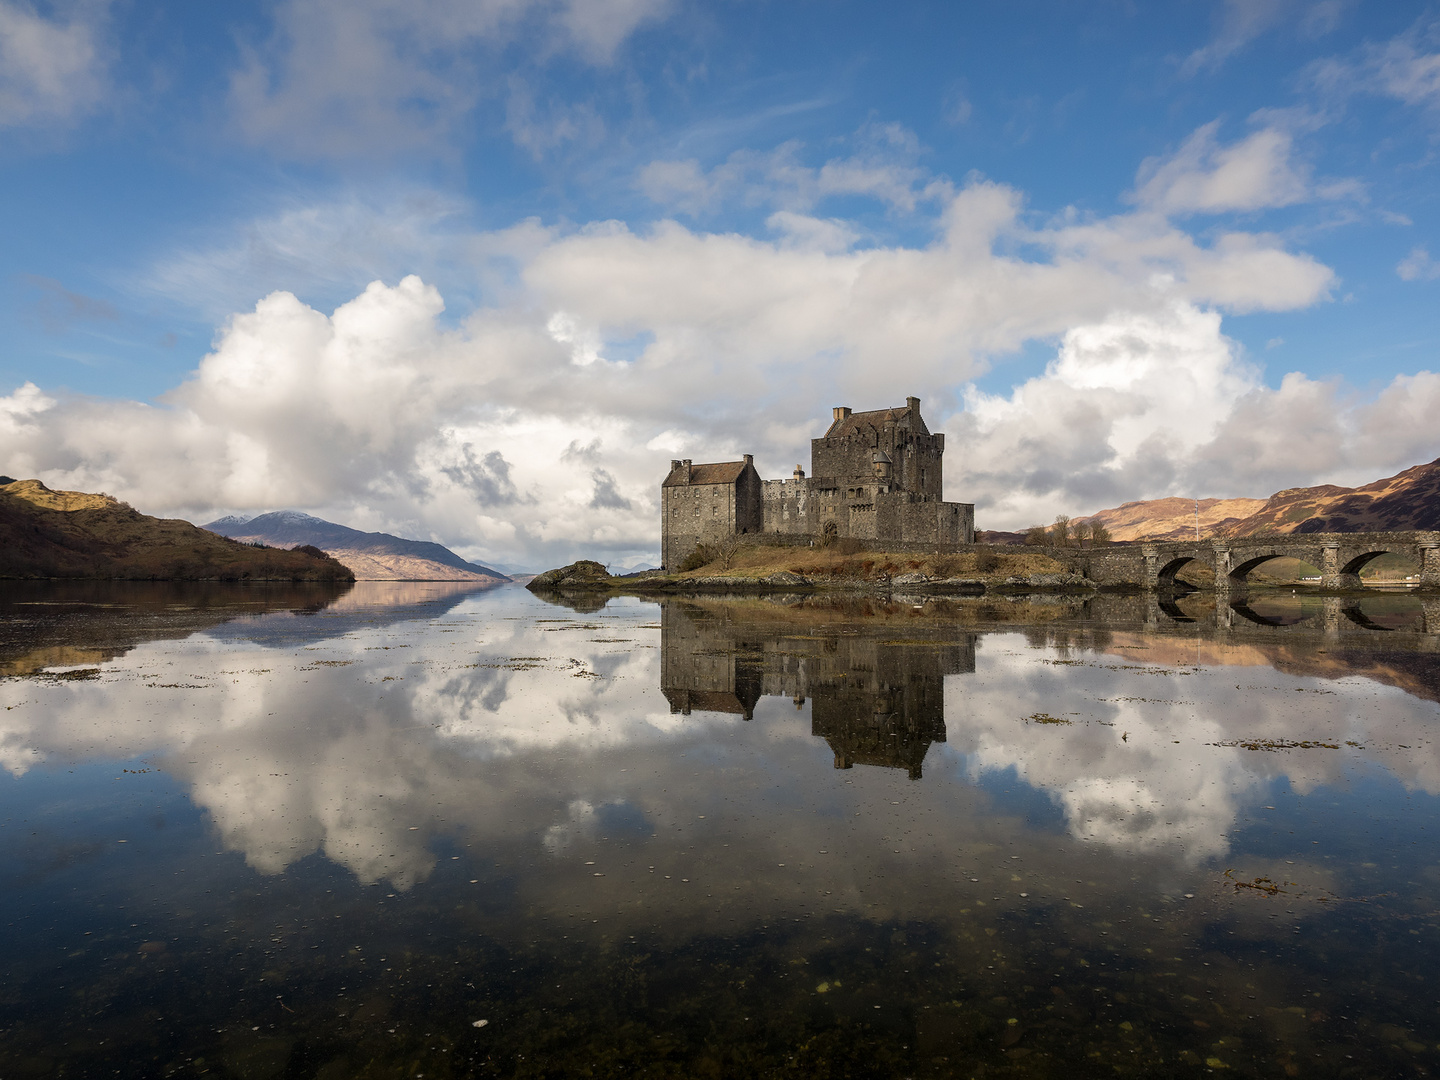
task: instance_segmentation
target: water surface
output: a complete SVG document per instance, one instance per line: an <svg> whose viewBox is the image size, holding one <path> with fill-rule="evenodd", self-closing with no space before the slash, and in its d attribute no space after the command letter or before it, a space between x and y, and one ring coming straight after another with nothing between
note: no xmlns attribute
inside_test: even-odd
<svg viewBox="0 0 1440 1080"><path fill-rule="evenodd" d="M1432 604L1406 594L1351 601L1276 594L1217 610L1203 599L991 600L633 599L567 609L519 590L363 583L350 590L8 585L0 599L0 869L7 968L0 994L0 1075L320 1077L371 1076L1150 1076L1171 1075L1422 1076L1440 1067L1439 907L1440 637Z"/></svg>

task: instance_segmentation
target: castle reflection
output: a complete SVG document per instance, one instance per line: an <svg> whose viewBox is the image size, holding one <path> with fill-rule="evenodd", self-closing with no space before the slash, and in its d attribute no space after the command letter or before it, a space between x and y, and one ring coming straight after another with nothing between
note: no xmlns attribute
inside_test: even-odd
<svg viewBox="0 0 1440 1080"><path fill-rule="evenodd" d="M814 614L765 603L743 604L672 599L662 602L662 690L673 713L688 715L694 710L736 714L749 721L761 696L789 697L798 709L810 702L812 733L830 744L837 770L860 764L902 769L913 779L921 778L924 759L932 742L945 742L944 676L975 672L975 634L950 632L942 639L933 625L922 630L891 622L813 622Z"/></svg>

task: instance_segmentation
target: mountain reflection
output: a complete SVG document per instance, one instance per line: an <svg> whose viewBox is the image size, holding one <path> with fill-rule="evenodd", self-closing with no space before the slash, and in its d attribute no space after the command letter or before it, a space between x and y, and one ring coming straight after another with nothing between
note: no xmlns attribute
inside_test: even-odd
<svg viewBox="0 0 1440 1080"><path fill-rule="evenodd" d="M835 769L848 769L857 764L899 768L918 780L930 744L946 742L944 676L975 671L975 637L899 639L890 623L880 619L867 633L852 626L831 629L785 618L784 606L666 600L662 606L662 691L673 713L688 715L694 710L737 714L749 721L761 696L787 697L800 709L810 700L812 734L825 740L833 750Z"/></svg>

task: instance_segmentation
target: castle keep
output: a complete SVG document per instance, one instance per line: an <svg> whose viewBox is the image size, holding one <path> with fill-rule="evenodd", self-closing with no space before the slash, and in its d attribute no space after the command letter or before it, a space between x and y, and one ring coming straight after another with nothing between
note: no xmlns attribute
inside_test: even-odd
<svg viewBox="0 0 1440 1080"><path fill-rule="evenodd" d="M857 413L846 407L834 408L832 423L824 436L812 440L812 476L797 465L792 479L761 480L748 454L741 461L697 465L688 460L674 460L662 487L662 558L665 569L673 570L700 544L713 544L731 535L753 536L754 540L799 543L846 538L861 540L872 550L943 552L974 541L973 504L943 502L943 434L931 434L921 417L918 397L909 397L905 406Z"/></svg>

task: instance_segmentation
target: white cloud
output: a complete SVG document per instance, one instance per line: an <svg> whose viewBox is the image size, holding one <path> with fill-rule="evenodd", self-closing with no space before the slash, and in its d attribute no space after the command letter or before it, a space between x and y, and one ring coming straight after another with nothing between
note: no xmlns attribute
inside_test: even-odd
<svg viewBox="0 0 1440 1080"><path fill-rule="evenodd" d="M965 412L942 422L964 449L948 486L976 501L981 527L1013 528L1049 522L1057 513L1086 514L1130 500L1171 495L1265 497L1284 487L1321 482L1360 484L1440 454L1440 438L1429 419L1440 406L1440 377L1428 372L1398 378L1373 401L1355 401L1337 384L1290 372L1271 390L1222 333L1219 314L1179 302L1164 312L1120 314L1066 332L1057 357L1043 373L1002 396L969 390Z"/></svg>
<svg viewBox="0 0 1440 1080"><path fill-rule="evenodd" d="M1347 57L1334 57L1317 61L1308 68L1309 80L1324 92L1341 97L1357 93L1367 93L1391 98L1415 107L1432 110L1440 108L1440 23L1423 18L1408 30L1386 42L1365 44Z"/></svg>
<svg viewBox="0 0 1440 1080"><path fill-rule="evenodd" d="M1207 246L1152 212L1031 227L1011 188L978 180L946 199L927 245L856 248L853 225L780 212L775 240L692 230L666 221L643 233L613 221L565 231L525 222L505 231L451 238L452 258L494 285L486 307L447 317L438 291L412 275L391 286L376 282L328 315L281 291L226 321L197 371L158 405L60 397L43 409L33 387L3 400L0 459L55 486L112 492L146 511L192 516L292 506L357 525L441 540L481 558L551 564L585 553L630 560L654 551L656 486L671 453L710 461L754 452L766 475L787 475L832 403L885 404L919 392L933 421L991 359L1069 331L1076 358L1056 368L1076 402L1099 402L1099 413L1066 422L1071 459L1008 454L1004 484L1030 492L1055 461L1089 461L1096 490L1139 497L1174 481L1173 447L1195 447L1200 436L1171 437L1158 457L1138 449L1172 407L1191 426L1244 395L1255 379L1228 366L1217 311L1292 310L1326 297L1333 276L1327 268L1264 234L1224 233ZM954 418L950 497L990 499L997 487L967 463L990 452ZM1214 402L1209 415L1192 400L1143 394L1127 364ZM257 249L314 256L271 223ZM1155 358L1124 359L1128 341L1173 338ZM1117 452L1156 467L1115 470L1105 462ZM216 279L252 257L221 252ZM296 221L350 220L346 214L294 212ZM1047 431L1054 418L1047 406L1033 421ZM1011 438L995 422L995 446ZM982 523L1002 524L992 507Z"/></svg>
<svg viewBox="0 0 1440 1080"><path fill-rule="evenodd" d="M1249 211L1285 206L1307 200L1313 195L1306 171L1292 160L1293 140L1289 133L1277 127L1264 127L1236 143L1221 146L1217 138L1218 120L1198 128L1172 156L1147 158L1137 172L1135 202L1171 214Z"/></svg>
<svg viewBox="0 0 1440 1080"><path fill-rule="evenodd" d="M167 253L134 280L116 284L136 292L161 294L217 321L253 304L256 297L281 289L303 295L334 294L349 296L377 277L395 280L410 272L430 276L473 258L462 222L467 206L428 189L402 189L375 193L366 198L347 193L323 202L285 204L228 232L215 244ZM510 243L520 242L525 230L511 230Z"/></svg>
<svg viewBox="0 0 1440 1080"><path fill-rule="evenodd" d="M108 84L108 66L99 38L107 6L100 1L70 6L67 17L47 17L23 0L0 0L0 127L65 123L93 110L103 102Z"/></svg>
<svg viewBox="0 0 1440 1080"><path fill-rule="evenodd" d="M1426 248L1422 246L1417 246L1396 266L1396 273L1402 280L1409 281L1433 280L1440 276L1440 263L1433 259Z"/></svg>
<svg viewBox="0 0 1440 1080"><path fill-rule="evenodd" d="M1203 71L1217 68L1256 38L1280 21L1289 6L1289 0L1225 0L1221 7L1220 26L1213 40L1190 54L1181 66L1181 75L1189 77Z"/></svg>
<svg viewBox="0 0 1440 1080"><path fill-rule="evenodd" d="M784 211L806 213L828 198L852 196L874 199L894 211L913 214L921 204L941 205L955 194L951 182L930 172L919 163L926 153L915 134L899 123L867 123L849 138L853 153L829 158L818 166L804 163L805 145L793 139L765 153L741 149L706 172L695 159L653 161L639 170L635 186L651 200L671 210L697 216L729 204L777 207Z"/></svg>
<svg viewBox="0 0 1440 1080"><path fill-rule="evenodd" d="M402 153L432 147L446 138L485 95L501 92L499 49L520 39L529 58L540 63L558 53L577 54L591 64L609 64L622 42L642 24L665 14L669 0L285 0L276 11L274 31L267 41L250 44L230 82L230 102L240 130L248 140L299 156ZM594 116L561 108L550 109L551 119L536 122L533 104L512 95L511 129L521 144L535 151L573 138L575 123L592 123Z"/></svg>
<svg viewBox="0 0 1440 1080"><path fill-rule="evenodd" d="M1440 106L1440 51L1434 47L1440 32L1440 23L1423 28L1417 28L1378 47L1371 47L1366 54L1366 68L1377 89L1408 104L1429 107Z"/></svg>
<svg viewBox="0 0 1440 1080"><path fill-rule="evenodd" d="M1190 54L1180 66L1180 76L1188 78L1203 72L1214 71L1265 33L1275 27L1284 27L1308 38L1322 37L1336 29L1346 8L1352 6L1356 0L1224 0L1219 8L1219 24L1213 39Z"/></svg>

